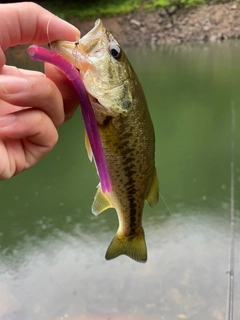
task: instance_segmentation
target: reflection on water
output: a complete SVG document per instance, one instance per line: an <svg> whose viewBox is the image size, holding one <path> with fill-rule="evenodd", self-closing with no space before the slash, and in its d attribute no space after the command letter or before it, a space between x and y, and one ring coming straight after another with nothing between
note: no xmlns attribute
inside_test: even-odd
<svg viewBox="0 0 240 320"><path fill-rule="evenodd" d="M239 90L240 68L238 61L240 46L237 42L226 45L171 47L152 52L129 50L128 55L133 62L145 90L156 131L156 160L161 190L170 212L162 201L152 209L145 205L144 212L144 225L149 254L148 263L140 264L124 256L111 261L104 261L105 252L118 227L116 212L111 209L96 217L92 215L90 210L98 181L94 167L88 160L83 142L83 128L80 112L60 129L60 140L54 151L32 169L10 180L0 183L1 204L0 229L0 320L113 319L149 320L196 319L226 319L229 267L231 128L231 106L234 101L236 118L235 155L235 212L236 216L235 237L236 254L235 265L235 302L240 300L239 226L240 208L238 195L240 182L239 143L239 110L240 94ZM234 303L234 319L240 318L240 304ZM18 59L17 64L23 65Z"/></svg>
<svg viewBox="0 0 240 320"><path fill-rule="evenodd" d="M112 238L112 233L106 223L107 216L102 218L99 228L87 234L84 227L78 224L73 227L70 233L54 229L46 225L46 229L50 228L51 232L43 240L35 236L29 237L25 236L20 243L16 245L11 253L3 253L1 257L1 283L8 285L6 289L15 297L9 300L17 309L17 316L10 319L19 319L19 314L25 319L54 319L54 315L85 315L102 317L106 319L110 317L114 318L120 315L126 315L138 319L159 319L159 314L164 319L174 319L179 316L197 319L210 319L210 315L217 314L223 318L226 306L228 258L228 218L226 214L226 206L218 209L218 214L212 210L181 212L181 209L170 217L153 216L145 221L145 228L148 235L149 259L148 264L138 264L123 256L111 262L106 262L103 258L107 243Z"/></svg>

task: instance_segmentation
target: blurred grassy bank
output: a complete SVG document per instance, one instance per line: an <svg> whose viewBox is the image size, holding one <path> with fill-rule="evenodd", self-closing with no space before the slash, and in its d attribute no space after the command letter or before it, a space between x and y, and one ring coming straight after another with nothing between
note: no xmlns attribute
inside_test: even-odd
<svg viewBox="0 0 240 320"><path fill-rule="evenodd" d="M178 8L185 7L194 6L210 2L207 0L90 0L82 0L78 4L76 1L56 0L49 2L45 0L41 1L36 1L41 5L57 14L59 16L66 19L67 18L77 17L82 18L90 18L98 16L110 16L114 15L127 13L141 9L144 10L152 10L160 8L169 7L173 7ZM215 2L224 2L222 1L216 0Z"/></svg>

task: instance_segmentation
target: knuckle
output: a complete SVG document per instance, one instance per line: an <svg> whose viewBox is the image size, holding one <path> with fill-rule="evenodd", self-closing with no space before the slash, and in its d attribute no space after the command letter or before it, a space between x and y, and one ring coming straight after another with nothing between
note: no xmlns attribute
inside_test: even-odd
<svg viewBox="0 0 240 320"><path fill-rule="evenodd" d="M40 134L42 142L44 143L46 147L50 150L55 146L58 140L58 133L52 121L44 112L35 110L35 114L34 116L35 120L33 124L34 127L35 125L35 128L38 128L38 134Z"/></svg>
<svg viewBox="0 0 240 320"><path fill-rule="evenodd" d="M37 88L37 83L33 83L32 86L33 89L36 89L36 93L38 93L38 89L40 89L40 91L44 97L44 100L51 100L55 99L55 97L57 93L57 89L53 82L47 78L41 78L39 84L39 88Z"/></svg>

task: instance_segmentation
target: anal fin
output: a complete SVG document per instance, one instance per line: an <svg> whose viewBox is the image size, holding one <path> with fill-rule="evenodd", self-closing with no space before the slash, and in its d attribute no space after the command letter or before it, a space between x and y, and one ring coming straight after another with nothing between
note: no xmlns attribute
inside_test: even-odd
<svg viewBox="0 0 240 320"><path fill-rule="evenodd" d="M159 199L159 184L156 169L156 167L154 173L153 177L152 184L146 198L147 203L152 207L156 205Z"/></svg>

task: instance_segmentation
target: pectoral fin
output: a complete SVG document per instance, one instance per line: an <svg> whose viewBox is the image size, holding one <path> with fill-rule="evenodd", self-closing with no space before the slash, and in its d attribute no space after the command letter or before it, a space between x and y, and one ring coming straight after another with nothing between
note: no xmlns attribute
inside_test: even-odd
<svg viewBox="0 0 240 320"><path fill-rule="evenodd" d="M90 143L86 130L85 131L85 145L87 152L89 160L92 162L93 155Z"/></svg>
<svg viewBox="0 0 240 320"><path fill-rule="evenodd" d="M106 194L103 194L101 187L102 186L99 186L96 194L94 198L94 201L92 207L92 212L94 215L98 215L99 214L105 210L113 207L108 198Z"/></svg>
<svg viewBox="0 0 240 320"><path fill-rule="evenodd" d="M156 171L156 167L154 172L152 184L146 198L147 203L152 207L156 205L159 199L159 186L157 174Z"/></svg>

